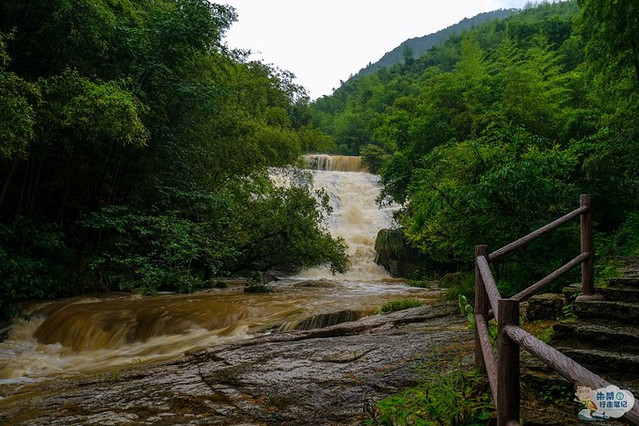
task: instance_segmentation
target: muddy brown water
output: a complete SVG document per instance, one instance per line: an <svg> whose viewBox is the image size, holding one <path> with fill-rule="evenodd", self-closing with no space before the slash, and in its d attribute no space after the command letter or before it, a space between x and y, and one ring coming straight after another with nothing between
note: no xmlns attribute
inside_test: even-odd
<svg viewBox="0 0 639 426"><path fill-rule="evenodd" d="M182 356L186 351L238 341L258 335L296 329L309 329L357 319L374 313L386 301L405 298L416 298L428 302L437 297L437 291L409 287L389 277L385 270L374 263L374 239L380 228L392 226L392 206L381 210L375 201L379 193L378 177L363 171L357 158L318 156L314 161L318 170L312 171L315 186L325 188L334 211L326 225L334 236L343 238L349 246L350 272L332 277L325 267L308 270L295 277L273 283L275 291L269 294L244 294L242 282L234 282L224 289L213 289L189 295L165 294L146 296L135 294L108 294L35 303L25 306L31 320L16 319L11 326L8 339L0 343L0 397L18 393L21 387L47 380L117 371L128 366L158 362Z"/></svg>

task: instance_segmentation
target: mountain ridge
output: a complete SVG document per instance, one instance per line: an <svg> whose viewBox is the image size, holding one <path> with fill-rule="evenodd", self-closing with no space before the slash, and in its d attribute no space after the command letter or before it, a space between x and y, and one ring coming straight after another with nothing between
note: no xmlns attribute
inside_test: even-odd
<svg viewBox="0 0 639 426"><path fill-rule="evenodd" d="M410 52L410 57L417 58L427 52L430 48L443 43L454 34L460 34L464 31L480 24L494 20L503 19L520 12L520 9L510 8L512 9L500 9L489 12L483 12L470 18L465 18L457 23L436 32L422 36L407 39L394 49L386 53L376 63L370 63L359 71L354 77L359 77L371 74L382 68L387 67L389 68L396 63L403 63L406 57L407 48Z"/></svg>

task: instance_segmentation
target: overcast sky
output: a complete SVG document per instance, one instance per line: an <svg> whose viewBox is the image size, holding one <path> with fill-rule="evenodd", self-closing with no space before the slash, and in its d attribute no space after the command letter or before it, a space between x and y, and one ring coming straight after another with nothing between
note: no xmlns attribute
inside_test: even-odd
<svg viewBox="0 0 639 426"><path fill-rule="evenodd" d="M226 42L229 47L251 50L254 54L253 58L294 73L297 77L296 82L307 89L312 99L329 94L351 75L356 73L370 62L375 62L407 39L427 35L483 12L504 8L521 8L530 0L222 0L218 2L234 6L239 18L227 33Z"/></svg>

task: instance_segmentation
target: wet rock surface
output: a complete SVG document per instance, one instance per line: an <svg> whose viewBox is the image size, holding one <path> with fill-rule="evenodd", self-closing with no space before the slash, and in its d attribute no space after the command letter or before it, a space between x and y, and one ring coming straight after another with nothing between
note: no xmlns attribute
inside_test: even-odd
<svg viewBox="0 0 639 426"><path fill-rule="evenodd" d="M546 293L533 296L528 300L528 307L526 311L526 316L528 321L541 320L555 320L561 317L562 313L562 309L565 303L565 299L562 295L551 293Z"/></svg>
<svg viewBox="0 0 639 426"><path fill-rule="evenodd" d="M420 381L419 366L434 361L441 362L444 369L459 367L458 360L470 365L473 356L472 333L455 305L440 303L385 315L379 315L320 329L272 334L234 344L224 345L193 351L178 361L101 375L91 380L77 381L52 381L0 400L0 424L58 425L77 424L303 424L331 425L360 424L369 417L364 408L375 403L379 399Z"/></svg>

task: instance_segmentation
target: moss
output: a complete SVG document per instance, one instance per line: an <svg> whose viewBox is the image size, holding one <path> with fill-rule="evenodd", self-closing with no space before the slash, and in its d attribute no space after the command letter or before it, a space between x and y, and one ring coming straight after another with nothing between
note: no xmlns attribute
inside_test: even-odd
<svg viewBox="0 0 639 426"><path fill-rule="evenodd" d="M552 339L554 332L553 326L558 322L555 320L537 320L539 321L525 322L522 326L523 329L534 335L545 343L549 343Z"/></svg>
<svg viewBox="0 0 639 426"><path fill-rule="evenodd" d="M405 240L401 229L381 229L376 237L375 246L375 251L381 256L392 258L398 258L405 252Z"/></svg>

